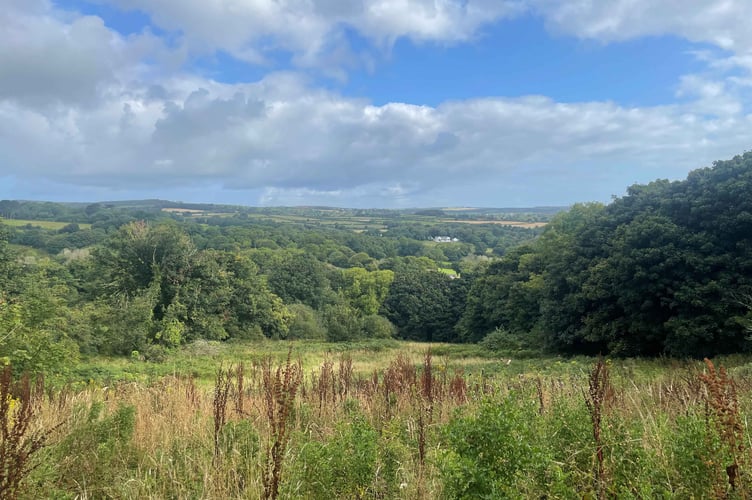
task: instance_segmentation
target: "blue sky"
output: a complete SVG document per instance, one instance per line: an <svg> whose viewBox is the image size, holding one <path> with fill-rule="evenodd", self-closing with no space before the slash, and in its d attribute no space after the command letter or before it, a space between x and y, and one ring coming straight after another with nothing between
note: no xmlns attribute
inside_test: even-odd
<svg viewBox="0 0 752 500"><path fill-rule="evenodd" d="M750 91L752 87L752 35L743 21L752 15L752 5L746 1L615 0L607 2L543 0L285 0L11 0L0 16L0 196L0 198L87 201L146 198L259 205L328 205L362 207L567 205L579 201L607 201L633 183L661 178L680 179L690 170L746 151L752 142Z"/></svg>

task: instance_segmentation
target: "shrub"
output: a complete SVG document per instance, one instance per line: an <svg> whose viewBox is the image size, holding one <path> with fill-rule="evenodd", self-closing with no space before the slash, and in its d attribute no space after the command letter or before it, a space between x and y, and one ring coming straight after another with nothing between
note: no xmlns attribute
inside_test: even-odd
<svg viewBox="0 0 752 500"><path fill-rule="evenodd" d="M447 450L440 456L439 463L446 495L451 498L500 498L513 495L515 491L514 484L521 472L538 463L539 452L531 424L536 420L535 411L511 395L499 402L488 400L483 401L475 415L464 417L456 415L444 429Z"/></svg>
<svg viewBox="0 0 752 500"><path fill-rule="evenodd" d="M485 336L479 343L481 347L493 352L513 355L518 358L523 357L531 357L540 355L539 349L533 347L536 343L535 339L526 338L521 335L512 333L502 328L497 328ZM528 338L531 334L527 333Z"/></svg>
<svg viewBox="0 0 752 500"><path fill-rule="evenodd" d="M79 491L82 497L99 497L118 496L115 489L122 482L118 480L119 475L127 472L137 461L136 449L131 443L135 427L135 407L128 405L120 405L110 416L102 416L104 404L96 401L90 407L84 421L74 428L70 434L55 447L54 454L56 477L54 481L56 487L69 491Z"/></svg>
<svg viewBox="0 0 752 500"><path fill-rule="evenodd" d="M329 439L322 442L313 440L309 440L303 444L295 464L296 469L292 475L297 489L289 494L294 497L307 498L370 498L377 497L374 483L377 476L378 450L378 434L362 415L356 415L351 422L343 422L337 425L334 435Z"/></svg>
<svg viewBox="0 0 752 500"><path fill-rule="evenodd" d="M367 338L375 338L379 339L384 338L392 338L394 335L396 330L393 324L385 317L377 315L368 315L363 318L363 335Z"/></svg>
<svg viewBox="0 0 752 500"><path fill-rule="evenodd" d="M326 339L326 330L319 315L314 309L307 305L303 304L292 304L287 307L293 316L288 333L287 338L292 339Z"/></svg>

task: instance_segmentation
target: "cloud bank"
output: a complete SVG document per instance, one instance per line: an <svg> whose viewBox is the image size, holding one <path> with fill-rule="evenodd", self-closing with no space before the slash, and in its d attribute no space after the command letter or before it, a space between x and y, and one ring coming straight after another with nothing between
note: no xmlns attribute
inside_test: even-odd
<svg viewBox="0 0 752 500"><path fill-rule="evenodd" d="M361 2L327 1L275 1L111 0L116 7L146 11L159 35L148 29L127 37L111 29L99 17L83 15L43 0L13 0L0 14L0 94L0 178L43 181L62 186L89 186L103 193L133 193L156 186L189 190L211 185L222 191L255 193L249 203L279 204L316 202L343 205L503 205L526 177L533 184L566 177L596 179L618 168L617 182L643 180L659 177L682 177L688 170L749 148L752 116L748 113L752 63L752 34L742 23L752 12L748 2L615 1L610 3L535 1L530 2L365 0ZM396 102L375 107L368 99L347 97L325 89L303 71L270 71L257 82L222 84L190 70L189 60L203 52L223 51L254 64L263 64L270 52L287 51L301 68L332 65L331 53L355 54L343 30L353 30L372 42L369 50L384 51L400 37L420 43L468 43L493 24L520 15L540 15L553 33L610 43L642 36L671 35L709 44L709 50L698 54L707 70L683 76L676 86L677 101L654 107L626 107L613 102L559 103L545 96L487 97L445 102L433 107ZM560 193L551 203L571 203L572 193ZM675 9L686 10L690 15L675 16ZM529 197L529 205L545 201Z"/></svg>

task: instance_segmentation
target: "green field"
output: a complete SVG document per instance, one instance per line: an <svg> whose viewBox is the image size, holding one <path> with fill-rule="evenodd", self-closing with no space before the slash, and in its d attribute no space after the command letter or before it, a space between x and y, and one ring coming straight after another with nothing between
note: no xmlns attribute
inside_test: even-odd
<svg viewBox="0 0 752 500"><path fill-rule="evenodd" d="M466 213L466 219L448 219L431 215L414 214L407 212L393 211L386 215L361 216L356 214L350 209L310 209L287 207L264 210L250 211L244 214L247 218L263 221L271 221L279 223L290 223L311 226L332 227L359 232L370 231L386 232L389 224L397 222L404 224L464 224L485 225L492 224L512 226L527 228L538 228L546 225L546 222L533 222L517 220L514 215L530 215L528 214L514 214L498 215L492 218L478 209L469 209L473 213ZM175 214L190 214L190 218L213 217L231 217L238 213L214 213L209 211L193 210L183 210L176 208L166 208L162 211Z"/></svg>
<svg viewBox="0 0 752 500"><path fill-rule="evenodd" d="M0 219L0 224L3 224L11 226L20 227L26 226L39 227L45 229L59 230L71 223L69 222L48 221L36 220L10 219ZM84 223L77 223L80 229L90 229L92 224Z"/></svg>
<svg viewBox="0 0 752 500"><path fill-rule="evenodd" d="M463 370L469 373L525 372L531 366L529 361L521 360L506 365L507 359L491 354L476 345L408 342L392 340L373 340L338 343L311 341L290 342L268 340L249 342L217 342L199 341L172 352L163 361L156 363L141 360L139 353L129 358L94 357L83 361L74 371L74 378L80 382L103 384L121 381L132 381L147 382L163 376L178 374L194 376L200 384L209 384L213 382L218 367L241 363L256 363L268 357L278 361L284 360L290 350L295 358L300 360L306 372L318 367L326 359L347 355L352 357L354 373L365 376L369 375L375 370L382 370L398 355L408 356L418 362L429 348L434 353L439 364Z"/></svg>

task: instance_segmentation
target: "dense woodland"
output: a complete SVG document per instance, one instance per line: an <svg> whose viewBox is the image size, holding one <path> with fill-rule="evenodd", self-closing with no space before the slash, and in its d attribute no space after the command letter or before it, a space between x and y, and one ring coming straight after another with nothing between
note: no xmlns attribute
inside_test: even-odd
<svg viewBox="0 0 752 500"><path fill-rule="evenodd" d="M461 341L467 337L456 328L472 278L489 262L540 233L540 229L463 222L473 215L441 217L441 212L324 209L320 208L260 209L221 206L183 205L152 201L99 204L74 204L4 201L0 205L2 215L0 329L3 333L1 356L19 371L65 372L79 355L124 355L159 361L168 350L199 339L214 341L241 339L314 339L336 341L397 337L424 340ZM487 213L473 222L492 222L508 216L530 221L548 218L552 209L524 214ZM458 241L438 243L431 239L443 235Z"/></svg>
<svg viewBox="0 0 752 500"><path fill-rule="evenodd" d="M606 353L625 356L644 355L702 356L750 350L752 291L752 152L691 172L685 181L659 181L630 187L626 195L607 204L578 204L554 216L548 211L445 214L441 211L342 210L319 208L270 209L178 204L157 201L81 204L0 201L0 354L16 370L64 372L78 356L97 354L135 356L158 361L167 350L200 339L223 341L256 338L345 340L394 337L422 341L480 342L488 348L511 352ZM526 228L491 223L509 217L530 221L551 220L544 229ZM435 243L436 235L457 238L457 242Z"/></svg>
<svg viewBox="0 0 752 500"><path fill-rule="evenodd" d="M752 152L691 172L686 180L674 182L664 180L630 187L626 195L605 206L598 204L579 204L555 218L538 240L510 251L473 283L459 330L476 335L469 340L479 340L489 329L500 328L499 338L518 343L541 346L557 352L632 355L710 356L721 353L749 352L752 316Z"/></svg>

